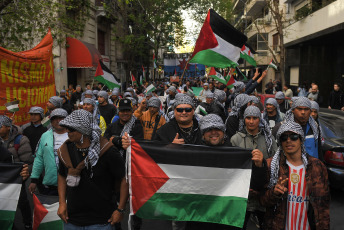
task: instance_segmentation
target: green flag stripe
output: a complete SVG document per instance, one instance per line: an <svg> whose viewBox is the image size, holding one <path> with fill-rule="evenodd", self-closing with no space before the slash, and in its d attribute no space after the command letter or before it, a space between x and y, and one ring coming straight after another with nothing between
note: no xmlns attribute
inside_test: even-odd
<svg viewBox="0 0 344 230"><path fill-rule="evenodd" d="M38 230L62 230L63 228L63 224L62 220L56 220L58 221L54 221L45 223L41 223L38 228Z"/></svg>
<svg viewBox="0 0 344 230"><path fill-rule="evenodd" d="M111 81L107 81L106 79L101 76L96 76L95 79L96 80L102 83L107 86L107 87L111 89L116 88L120 88L120 85L112 82Z"/></svg>
<svg viewBox="0 0 344 230"><path fill-rule="evenodd" d="M234 62L222 55L209 49L198 52L190 61L190 63L197 63L213 67L224 68L229 67L233 67L237 66L237 63Z"/></svg>
<svg viewBox="0 0 344 230"><path fill-rule="evenodd" d="M216 223L235 226L241 228L242 228L244 222L247 203L247 199L238 197L229 197L205 195L186 194L164 193L155 193L136 213L136 215L142 218L153 219L159 219L183 221L195 221Z"/></svg>
<svg viewBox="0 0 344 230"><path fill-rule="evenodd" d="M3 230L12 230L12 227L15 215L15 211L10 211L0 210L0 229Z"/></svg>

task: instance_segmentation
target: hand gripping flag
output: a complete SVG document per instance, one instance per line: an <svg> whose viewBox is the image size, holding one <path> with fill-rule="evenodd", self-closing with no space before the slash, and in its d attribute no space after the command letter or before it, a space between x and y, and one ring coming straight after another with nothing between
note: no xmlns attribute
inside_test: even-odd
<svg viewBox="0 0 344 230"><path fill-rule="evenodd" d="M54 196L38 195L33 194L34 211L33 230L62 230L63 228L63 223L59 216L57 214L58 209L59 205L58 200L58 196Z"/></svg>
<svg viewBox="0 0 344 230"><path fill-rule="evenodd" d="M120 88L120 84L121 86L119 79L103 64L101 60L99 60L99 62L95 75L95 80L96 80L102 83L108 87L110 89L116 88Z"/></svg>
<svg viewBox="0 0 344 230"><path fill-rule="evenodd" d="M127 150L128 164L128 175L130 190L130 201L131 213L143 218L152 219L160 219L182 221L210 222L242 227L244 222L249 190L252 164L250 151L245 149L228 147L216 148L205 146L166 144L146 141L136 141L132 138L131 145Z"/></svg>
<svg viewBox="0 0 344 230"><path fill-rule="evenodd" d="M12 228L16 211L20 193L22 185L22 178L20 175L22 168L22 164L16 163L15 164L9 163L0 163L0 222L0 230L12 230Z"/></svg>
<svg viewBox="0 0 344 230"><path fill-rule="evenodd" d="M215 10L210 9L203 25L196 43L194 51L191 57L190 63L197 63L219 68L234 67L238 65L237 62L240 57L240 53L241 49L247 40L247 37L242 33L236 29L228 22L214 11Z"/></svg>

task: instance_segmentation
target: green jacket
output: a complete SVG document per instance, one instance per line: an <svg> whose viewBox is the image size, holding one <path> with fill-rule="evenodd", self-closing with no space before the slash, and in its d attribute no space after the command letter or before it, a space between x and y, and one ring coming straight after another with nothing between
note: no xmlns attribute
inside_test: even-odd
<svg viewBox="0 0 344 230"><path fill-rule="evenodd" d="M53 131L54 130L50 129L42 135L37 148L35 155L31 177L32 183L37 183L40 176L44 170L43 184L49 186L57 186L57 180L58 170L55 159L54 150L54 140Z"/></svg>

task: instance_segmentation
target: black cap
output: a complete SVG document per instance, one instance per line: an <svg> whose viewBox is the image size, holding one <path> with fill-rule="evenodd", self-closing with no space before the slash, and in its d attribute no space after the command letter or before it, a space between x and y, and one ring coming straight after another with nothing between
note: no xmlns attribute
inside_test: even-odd
<svg viewBox="0 0 344 230"><path fill-rule="evenodd" d="M118 107L119 111L124 110L132 110L132 103L130 99L129 99L123 98L125 99L121 99L118 104Z"/></svg>

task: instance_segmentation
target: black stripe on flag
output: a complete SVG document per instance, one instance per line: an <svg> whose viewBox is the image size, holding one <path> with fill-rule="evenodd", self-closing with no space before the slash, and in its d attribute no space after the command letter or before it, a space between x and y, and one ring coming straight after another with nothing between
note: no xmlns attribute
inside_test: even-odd
<svg viewBox="0 0 344 230"><path fill-rule="evenodd" d="M137 141L135 140L150 157L158 164L169 164L180 165L197 166L208 167L227 168L231 168L250 169L252 166L251 154L251 150L247 150L242 148L232 147L213 147L197 145L188 145L168 144L164 144L160 142L144 141Z"/></svg>
<svg viewBox="0 0 344 230"><path fill-rule="evenodd" d="M242 33L235 28L227 21L218 14L212 9L210 9L210 25L214 33L229 43L241 49L247 40L247 37Z"/></svg>
<svg viewBox="0 0 344 230"><path fill-rule="evenodd" d="M41 204L45 204L49 205L59 202L59 197L57 196L51 196L39 194L35 194L37 198L38 198L41 203Z"/></svg>
<svg viewBox="0 0 344 230"><path fill-rule="evenodd" d="M22 178L20 175L20 173L23 167L23 164L21 163L0 163L0 183L13 184L21 184L22 182Z"/></svg>
<svg viewBox="0 0 344 230"><path fill-rule="evenodd" d="M112 75L119 84L120 82L120 80L112 73L110 69L108 69L108 68L100 59L99 62L103 71L105 71Z"/></svg>
<svg viewBox="0 0 344 230"><path fill-rule="evenodd" d="M251 53L256 54L256 52L250 45L246 43L245 46L249 48L251 52Z"/></svg>

